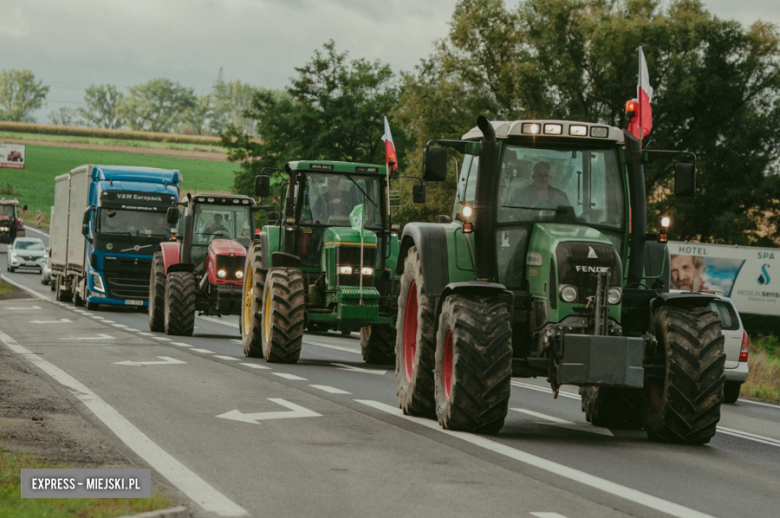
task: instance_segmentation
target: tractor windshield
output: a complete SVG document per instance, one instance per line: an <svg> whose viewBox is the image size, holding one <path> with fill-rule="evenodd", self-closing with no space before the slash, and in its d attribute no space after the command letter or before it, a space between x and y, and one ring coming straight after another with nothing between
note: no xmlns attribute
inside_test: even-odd
<svg viewBox="0 0 780 518"><path fill-rule="evenodd" d="M522 147L517 145L507 145L504 149L501 164L497 219L498 223L550 221L554 219L558 206L572 206L577 220L588 225L619 229L623 227L624 213L624 192L621 173L616 149L557 148L551 149Z"/></svg>
<svg viewBox="0 0 780 518"><path fill-rule="evenodd" d="M314 173L306 173L300 224L313 226L350 227L349 215L358 205L362 204L365 216L365 228L374 229L381 229L381 217L379 208L380 200L380 178L340 174Z"/></svg>
<svg viewBox="0 0 780 518"><path fill-rule="evenodd" d="M1 205L0 206L0 216L6 216L10 218L8 219L12 219L15 217L14 210L14 205L7 204L3 204Z"/></svg>

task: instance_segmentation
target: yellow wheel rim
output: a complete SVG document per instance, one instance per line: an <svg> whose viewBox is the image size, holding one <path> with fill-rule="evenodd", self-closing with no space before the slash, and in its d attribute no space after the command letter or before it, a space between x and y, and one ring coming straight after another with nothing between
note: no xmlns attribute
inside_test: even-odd
<svg viewBox="0 0 780 518"><path fill-rule="evenodd" d="M245 336L250 333L251 326L253 325L253 315L252 306L253 288L254 284L253 279L253 268L250 266L247 270L243 285L244 295L243 328Z"/></svg>
<svg viewBox="0 0 780 518"><path fill-rule="evenodd" d="M267 289L265 298L263 311L264 311L263 319L263 323L264 335L266 343L270 344L271 340L272 318L271 301L272 299L271 294L271 290Z"/></svg>

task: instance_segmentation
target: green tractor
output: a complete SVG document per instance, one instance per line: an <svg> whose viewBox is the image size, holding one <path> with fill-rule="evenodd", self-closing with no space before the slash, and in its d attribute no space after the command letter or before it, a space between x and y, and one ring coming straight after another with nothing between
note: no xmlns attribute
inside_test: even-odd
<svg viewBox="0 0 780 518"><path fill-rule="evenodd" d="M262 357L271 362L294 363L299 359L304 328L310 331L338 330L346 334L359 329L362 355L366 363L393 364L395 351L395 320L399 282L395 273L398 251L398 227L391 228L388 212L386 167L376 165L326 161L296 161L287 163L284 170L289 179L284 188L283 216L276 212L269 212L269 222L256 236L247 255L244 278L244 303L240 323L244 354L250 357ZM269 176L257 176L256 195L262 198L269 195L270 181Z"/></svg>
<svg viewBox="0 0 780 518"><path fill-rule="evenodd" d="M396 375L399 404L406 414L435 417L444 428L492 434L502 429L508 409L511 377L546 377L556 397L561 384L579 385L585 416L593 425L646 430L650 439L691 444L705 444L715 434L723 398L725 356L720 321L707 307L713 297L696 293L670 293L670 266L665 227L657 234L647 234L646 197L643 164L656 158L686 153L641 150L640 143L630 132L606 125L557 120L490 121L480 116L478 125L458 140L430 141L423 152L423 179L434 181L445 179L448 146L464 154L452 219L446 223L409 223L403 229L397 271L401 278L396 329ZM695 189L695 155L693 164L675 164L675 195L693 196Z"/></svg>

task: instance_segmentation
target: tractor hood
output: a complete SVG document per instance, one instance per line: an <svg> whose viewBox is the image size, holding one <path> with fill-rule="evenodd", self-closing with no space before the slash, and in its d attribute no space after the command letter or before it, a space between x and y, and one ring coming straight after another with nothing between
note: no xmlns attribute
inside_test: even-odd
<svg viewBox="0 0 780 518"><path fill-rule="evenodd" d="M10 221L10 218L8 216L4 215L0 215L0 221Z"/></svg>
<svg viewBox="0 0 780 518"><path fill-rule="evenodd" d="M236 257L240 256L242 257L246 256L246 248L242 245L234 241L227 239L215 239L209 244L209 249L213 254L218 255Z"/></svg>
<svg viewBox="0 0 780 518"><path fill-rule="evenodd" d="M323 244L332 246L336 245L359 246L361 241L359 232L348 227L332 227L326 229L323 240ZM369 230L365 230L363 244L375 247L377 242L377 238L375 233Z"/></svg>

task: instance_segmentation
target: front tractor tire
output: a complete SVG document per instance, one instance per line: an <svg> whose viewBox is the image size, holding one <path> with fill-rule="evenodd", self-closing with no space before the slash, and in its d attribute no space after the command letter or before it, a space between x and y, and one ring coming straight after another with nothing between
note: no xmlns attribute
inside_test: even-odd
<svg viewBox="0 0 780 518"><path fill-rule="evenodd" d="M608 387L586 386L578 389L582 399L581 406L587 421L595 426L619 429L641 429L643 425L642 416L642 389Z"/></svg>
<svg viewBox="0 0 780 518"><path fill-rule="evenodd" d="M435 352L435 319L433 301L426 294L421 262L416 247L412 246L409 250L404 262L404 271L401 278L396 329L395 353L396 357L396 382L399 405L404 414L431 417L435 416L434 360Z"/></svg>
<svg viewBox="0 0 780 518"><path fill-rule="evenodd" d="M155 332L163 332L165 328L164 320L165 316L165 303L166 281L164 262L161 252L156 252L153 256L151 268L150 285L148 304L148 322L150 331Z"/></svg>
<svg viewBox="0 0 780 518"><path fill-rule="evenodd" d="M485 434L496 434L503 426L507 414L510 395L512 368L511 321L505 298L494 296L455 295L448 296L442 307L436 341L435 366L435 394L437 419L443 428Z"/></svg>
<svg viewBox="0 0 780 518"><path fill-rule="evenodd" d="M249 251L245 267L243 288L242 311L239 317L243 351L246 357L259 358L263 357L262 334L262 305L265 285L266 271L262 269L262 251L253 245Z"/></svg>
<svg viewBox="0 0 780 518"><path fill-rule="evenodd" d="M716 314L705 308L662 307L654 314L654 325L659 345L663 347L665 365L663 378L647 379L643 393L644 426L651 440L688 444L706 444L715 434L724 397L725 367L724 339L721 332L721 324Z"/></svg>
<svg viewBox="0 0 780 518"><path fill-rule="evenodd" d="M264 289L262 311L262 352L266 361L276 363L298 363L301 351L305 312L304 281L302 272L296 268L273 268L268 271Z"/></svg>
<svg viewBox="0 0 780 518"><path fill-rule="evenodd" d="M361 327L360 332L360 341L362 357L365 362L370 364L385 365L395 365L395 353L396 331L391 325L374 324Z"/></svg>
<svg viewBox="0 0 780 518"><path fill-rule="evenodd" d="M197 286L194 274L190 272L173 272L166 277L164 316L164 330L167 335L192 336L194 328L196 293Z"/></svg>

